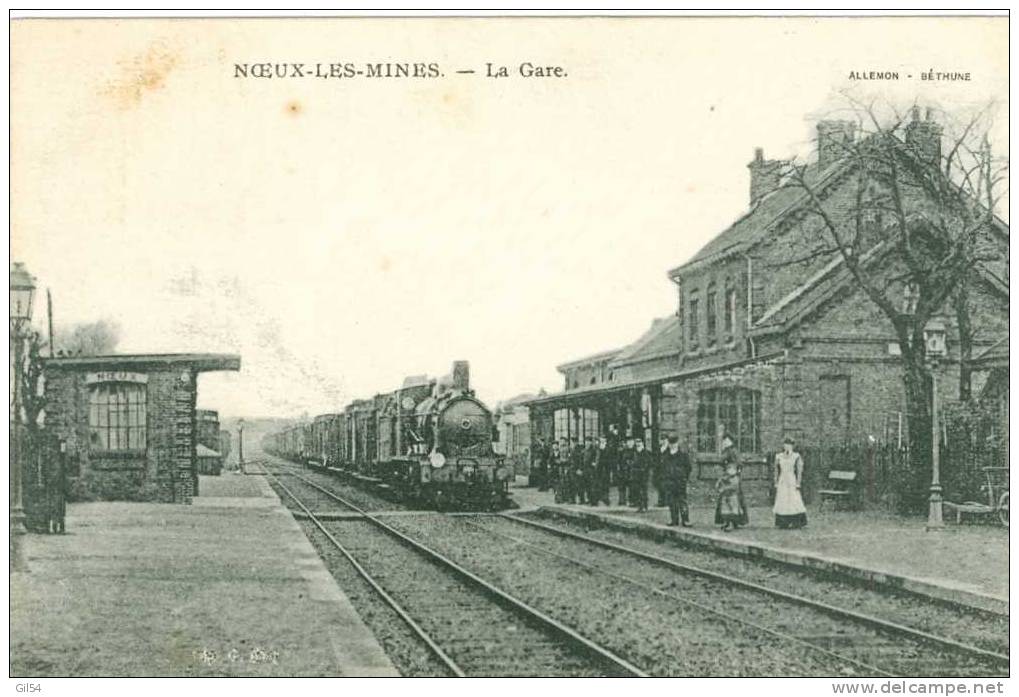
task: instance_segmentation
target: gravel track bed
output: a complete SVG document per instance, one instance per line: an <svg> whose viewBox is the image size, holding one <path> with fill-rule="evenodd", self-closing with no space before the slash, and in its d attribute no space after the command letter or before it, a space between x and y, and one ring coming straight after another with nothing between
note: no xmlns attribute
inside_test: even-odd
<svg viewBox="0 0 1019 697"><path fill-rule="evenodd" d="M364 510L369 512L384 511L409 510L407 506L395 501L388 500L366 489L364 484L352 482L345 480L342 475L337 475L311 471L302 471L300 474L323 487L350 501Z"/></svg>
<svg viewBox="0 0 1019 697"><path fill-rule="evenodd" d="M840 580L830 575L806 569L799 570L775 563L720 553L667 541L658 542L630 532L604 527L589 527L585 523L564 518L528 514L520 516L568 530L705 569L824 602L839 607L878 617L916 629L1003 654L1009 653L1008 617L954 607L935 600L928 600L910 593L886 589L868 588L856 582Z"/></svg>
<svg viewBox="0 0 1019 697"><path fill-rule="evenodd" d="M809 650L799 645L679 602L500 538L465 519L448 517L406 517L392 523L522 599L599 642L654 675L695 676L853 676L867 673L859 667Z"/></svg>
<svg viewBox="0 0 1019 697"><path fill-rule="evenodd" d="M421 640L396 613L361 576L320 530L311 521L300 521L300 525L323 559L327 567L362 619L379 641L387 655L402 675L408 677L431 677L450 676L448 668L432 654Z"/></svg>
<svg viewBox="0 0 1019 697"><path fill-rule="evenodd" d="M606 570L674 593L722 612L733 614L762 626L795 636L812 644L868 664L895 675L993 675L996 667L984 662L894 635L885 634L867 626L842 620L822 612L769 597L754 591L731 586L689 574L682 574L624 553L600 548L581 541L566 539L501 518L491 518L478 522L488 529L538 546L543 550L572 557Z"/></svg>
<svg viewBox="0 0 1019 697"><path fill-rule="evenodd" d="M596 676L612 674L556 638L530 620L493 602L490 597L445 569L425 560L421 555L367 521L351 520L326 523L326 527L421 626L469 675L512 676ZM330 552L328 559L339 556L339 552Z"/></svg>
<svg viewBox="0 0 1019 697"><path fill-rule="evenodd" d="M291 495L286 492L280 484L284 486L296 495L307 508L314 513L331 512L354 512L310 485L294 476L290 476L285 472L280 472L277 476L279 481L272 477L267 479L277 493L284 505L295 512L303 513L298 506L294 505Z"/></svg>

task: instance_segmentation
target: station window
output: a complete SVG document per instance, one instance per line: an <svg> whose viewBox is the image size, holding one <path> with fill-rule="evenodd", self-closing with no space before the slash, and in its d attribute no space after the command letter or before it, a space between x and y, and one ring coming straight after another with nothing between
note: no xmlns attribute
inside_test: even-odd
<svg viewBox="0 0 1019 697"><path fill-rule="evenodd" d="M91 387L89 408L90 445L93 449L116 451L145 450L146 446L146 386L142 384L113 382L97 384Z"/></svg>
<svg viewBox="0 0 1019 697"><path fill-rule="evenodd" d="M716 339L717 317L716 290L715 284L711 283L708 287L705 299L706 330L707 342L710 345L714 344Z"/></svg>
<svg viewBox="0 0 1019 697"><path fill-rule="evenodd" d="M698 310L699 301L695 294L691 293L691 296L688 302L688 311L686 319L688 326L688 335L690 347L694 349L698 346L699 313Z"/></svg>
<svg viewBox="0 0 1019 697"><path fill-rule="evenodd" d="M557 441L569 437L569 413L567 409L557 409L554 414L554 436Z"/></svg>
<svg viewBox="0 0 1019 697"><path fill-rule="evenodd" d="M725 312L724 325L726 334L731 337L733 333L736 322L737 293L735 288L728 284L725 293Z"/></svg>
<svg viewBox="0 0 1019 697"><path fill-rule="evenodd" d="M720 452L722 436L729 432L735 440L735 445L740 452L760 453L760 392L742 388L715 388L700 391L697 418L697 451L702 452Z"/></svg>

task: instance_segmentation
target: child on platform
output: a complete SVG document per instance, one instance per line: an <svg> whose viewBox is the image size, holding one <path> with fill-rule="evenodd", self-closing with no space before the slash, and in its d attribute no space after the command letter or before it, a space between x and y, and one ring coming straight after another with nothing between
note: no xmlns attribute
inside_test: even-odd
<svg viewBox="0 0 1019 697"><path fill-rule="evenodd" d="M738 528L741 521L741 511L739 497L740 484L738 470L735 462L728 462L725 466L725 471L716 483L717 500L715 515L715 523L721 526L723 532Z"/></svg>

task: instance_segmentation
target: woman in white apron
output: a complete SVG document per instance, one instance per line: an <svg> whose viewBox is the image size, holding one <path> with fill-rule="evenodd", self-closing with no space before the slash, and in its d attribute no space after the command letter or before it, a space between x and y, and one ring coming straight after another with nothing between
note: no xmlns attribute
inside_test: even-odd
<svg viewBox="0 0 1019 697"><path fill-rule="evenodd" d="M777 528L801 528L807 525L806 511L800 492L804 466L802 458L794 449L793 439L786 437L783 443L783 451L776 455L774 477L776 490L774 510Z"/></svg>

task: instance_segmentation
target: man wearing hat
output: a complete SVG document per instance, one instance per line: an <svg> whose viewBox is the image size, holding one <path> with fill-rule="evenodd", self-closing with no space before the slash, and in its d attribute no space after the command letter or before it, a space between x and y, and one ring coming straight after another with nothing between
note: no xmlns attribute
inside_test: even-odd
<svg viewBox="0 0 1019 697"><path fill-rule="evenodd" d="M684 527L691 527L686 497L687 485L691 469L689 455L680 448L678 436L669 435L667 450L661 454L661 482L670 513L670 526L680 525L680 518Z"/></svg>

